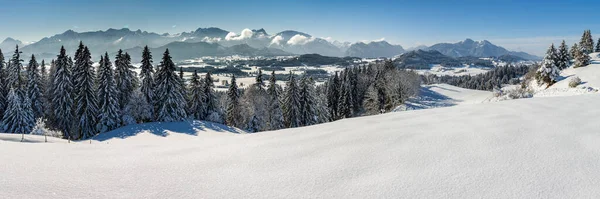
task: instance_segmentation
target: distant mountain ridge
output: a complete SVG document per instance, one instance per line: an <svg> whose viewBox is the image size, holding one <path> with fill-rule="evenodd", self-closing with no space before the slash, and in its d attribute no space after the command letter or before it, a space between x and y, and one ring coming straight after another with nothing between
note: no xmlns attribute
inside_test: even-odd
<svg viewBox="0 0 600 199"><path fill-rule="evenodd" d="M482 57L497 57L505 55L512 55L520 57L526 59L534 60L539 59L539 57L522 52L509 51L502 47L495 45L490 42L486 40L480 41L475 41L471 39L464 39L466 40L455 43L441 43L430 46L425 50L435 50L445 55L453 57L463 57L467 56Z"/></svg>
<svg viewBox="0 0 600 199"><path fill-rule="evenodd" d="M14 49L17 45L22 46L23 46L23 43L21 41L14 39L10 37L8 37L0 43L0 49L4 50L1 52L6 53L10 51L11 53L14 52L15 49Z"/></svg>
<svg viewBox="0 0 600 199"><path fill-rule="evenodd" d="M358 57L366 57L370 58L385 57L392 57L404 53L405 51L403 47L399 45L392 45L385 41L374 41L367 43L361 42L355 43L350 46L346 52L345 56Z"/></svg>
<svg viewBox="0 0 600 199"><path fill-rule="evenodd" d="M293 30L286 30L271 35L264 29L244 29L239 34L215 27L199 28L193 31L174 34L162 34L138 30L133 31L127 28L98 31L78 32L71 30L45 38L27 45L15 39L9 38L0 43L0 48L6 54L12 53L16 45L21 46L20 50L26 55L34 54L43 59L53 59L61 46L65 46L68 53L73 53L80 41L90 48L94 57L107 52L111 54L121 49L133 49L140 48L146 45L154 49L165 49L169 46L171 51L184 53L183 49L194 50L191 46L203 46L201 53L191 53L185 52L185 58L193 55L212 56L229 55L233 53L242 53L239 55L258 56L313 54L339 57L348 56L365 58L386 57L390 58L404 53L405 49L400 45L391 44L385 41L376 41L367 43L361 42L354 43L334 41L329 38L318 38L306 33ZM452 57L467 56L484 57L508 55L512 55L528 59L539 59L535 56L522 52L513 52L492 44L487 41L478 42L468 39L458 43L441 43L426 48L418 47L427 50L435 50ZM219 48L208 48L207 44L218 44Z"/></svg>

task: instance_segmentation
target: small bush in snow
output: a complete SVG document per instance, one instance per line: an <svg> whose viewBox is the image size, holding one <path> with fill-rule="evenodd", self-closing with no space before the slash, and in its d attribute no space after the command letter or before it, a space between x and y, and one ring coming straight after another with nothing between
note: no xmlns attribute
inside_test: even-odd
<svg viewBox="0 0 600 199"><path fill-rule="evenodd" d="M42 135L47 136L60 138L62 137L62 133L59 131L53 131L46 128L45 122L46 121L41 118L40 118L36 120L36 123L30 134L35 135Z"/></svg>
<svg viewBox="0 0 600 199"><path fill-rule="evenodd" d="M581 79L578 77L573 77L575 78L571 78L569 82L569 87L574 88L581 84Z"/></svg>
<svg viewBox="0 0 600 199"><path fill-rule="evenodd" d="M510 99L531 98L532 96L533 98L533 91L529 90L531 89L520 88L516 88L516 89L509 90L507 93L507 97Z"/></svg>

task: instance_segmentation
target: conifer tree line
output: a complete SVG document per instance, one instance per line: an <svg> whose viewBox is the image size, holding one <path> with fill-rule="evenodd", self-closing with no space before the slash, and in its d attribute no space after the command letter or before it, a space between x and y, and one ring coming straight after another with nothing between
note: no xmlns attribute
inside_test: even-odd
<svg viewBox="0 0 600 199"><path fill-rule="evenodd" d="M290 73L285 84L277 83L274 70L267 80L259 69L254 83L245 88L239 88L234 75L226 92L214 91L214 81L209 72L203 78L195 71L188 81L183 79L182 70L175 65L168 49L163 53L159 64L154 64L152 55L148 47L144 47L139 74L135 73L130 54L119 50L112 61L106 51L95 63L87 46L81 41L72 58L62 46L56 58L50 62L48 69L44 60L40 62L32 55L27 65L23 66L22 54L17 46L11 59L5 60L0 50L0 106L1 130L8 133L29 134L39 120L50 129L62 132L62 138L72 140L89 139L100 133L104 133L129 124L148 122L170 122L191 119L222 123L252 132L307 126L345 118L388 112L418 92L420 80L416 73L397 69L391 61L346 69L333 75L328 82L318 85L313 78L305 74L300 76Z"/></svg>
<svg viewBox="0 0 600 199"><path fill-rule="evenodd" d="M489 71L485 73L472 76L470 75L452 76L448 75L440 76L434 75L432 74L422 75L422 77L424 84L428 84L443 83L463 88L480 90L484 90L491 91L495 89L499 89L503 84L516 84L520 82L518 78L526 74L530 70L530 66L524 65L514 65L508 64L504 66L498 66Z"/></svg>
<svg viewBox="0 0 600 199"><path fill-rule="evenodd" d="M594 47L594 42L590 30L585 30L579 43L574 44L569 51L564 39L558 49L552 44L547 50L543 60L536 73L535 79L541 84L546 84L549 86L556 82L561 70L563 70L571 66L571 65L576 68L585 66L590 64L591 58L588 54L595 52L600 52L600 39Z"/></svg>

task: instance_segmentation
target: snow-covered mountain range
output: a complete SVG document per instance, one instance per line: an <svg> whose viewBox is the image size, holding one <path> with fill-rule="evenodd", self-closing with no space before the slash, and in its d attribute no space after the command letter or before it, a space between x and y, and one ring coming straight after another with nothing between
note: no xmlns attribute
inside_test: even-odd
<svg viewBox="0 0 600 199"><path fill-rule="evenodd" d="M134 31L127 28L119 29L109 29L102 31L78 32L71 30L45 38L27 45L15 39L9 38L0 43L0 47L6 55L12 51L15 45L19 45L25 54L35 54L42 59L46 56L52 58L63 44L68 51L73 51L82 40L92 51L93 55L99 55L105 52L113 53L120 49L138 49L146 45L152 48L164 49L168 46L173 51L183 51L187 49L193 49L198 46L212 46L212 50L204 49L203 51L190 54L196 56L228 55L237 52L223 49L232 48L244 48L244 55L265 56L295 54L310 54L314 53L329 56L349 56L365 58L382 57L392 57L406 52L402 46L391 44L383 40L367 42L359 42L353 43L336 41L329 38L319 38L303 32L288 30L273 34L269 34L265 29L245 29L238 33L233 32L214 27L208 28L199 28L193 31L174 34L161 34L139 30ZM537 57L526 53L509 51L502 47L492 44L486 40L477 42L470 39L453 44L447 43L436 44L429 47L422 47L418 49L436 50L445 55L456 57L465 56L486 57L508 55L514 55L528 59L538 59ZM181 58L188 58L186 55Z"/></svg>

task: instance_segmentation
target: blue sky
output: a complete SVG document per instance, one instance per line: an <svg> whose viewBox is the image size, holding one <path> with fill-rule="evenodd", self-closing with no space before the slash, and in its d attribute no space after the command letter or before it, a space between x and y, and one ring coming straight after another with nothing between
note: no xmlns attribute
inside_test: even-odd
<svg viewBox="0 0 600 199"><path fill-rule="evenodd" d="M485 39L513 50L520 50L537 54L541 54L551 42L558 42L564 38L571 44L579 38L584 29L588 29L600 31L600 14L600 3L581 0L564 1L546 0L466 0L444 1L422 0L418 1L390 0L288 0L242 1L234 0L220 1L204 0L200 1L116 0L91 1L73 0L55 1L39 0L0 0L0 18L3 22L0 32L0 38L11 37L25 41L34 41L72 29L79 32L85 31L127 27L134 30L139 29L160 33L174 33L194 30L199 27L219 27L229 31L238 32L245 28L255 29L264 28L270 33L291 29L305 32L317 37L329 37L341 41L364 41L384 38L391 43L398 44L408 47L424 44L428 45L440 42L454 42L468 38L479 40Z"/></svg>

